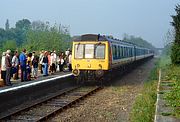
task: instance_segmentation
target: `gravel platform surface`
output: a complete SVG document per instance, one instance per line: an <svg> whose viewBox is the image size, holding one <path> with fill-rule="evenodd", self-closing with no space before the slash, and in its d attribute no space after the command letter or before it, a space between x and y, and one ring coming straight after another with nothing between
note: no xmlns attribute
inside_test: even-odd
<svg viewBox="0 0 180 122"><path fill-rule="evenodd" d="M87 98L78 104L74 105L74 107L70 108L67 109L57 115L48 121L69 122L128 122L129 120L129 115L131 111L132 107L132 106L137 95L140 94L141 89L143 88L143 84L147 79L156 59L151 59L151 60L138 67L129 73L122 77L122 76L115 81L116 82L111 85L112 86L106 87L95 94Z"/></svg>

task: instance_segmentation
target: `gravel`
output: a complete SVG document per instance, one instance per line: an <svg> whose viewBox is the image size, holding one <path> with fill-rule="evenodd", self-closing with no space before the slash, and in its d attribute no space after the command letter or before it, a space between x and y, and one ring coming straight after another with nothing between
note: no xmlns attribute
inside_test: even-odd
<svg viewBox="0 0 180 122"><path fill-rule="evenodd" d="M129 121L129 115L132 109L132 106L134 102L136 97L140 94L142 87L143 89L143 84L147 79L151 70L152 69L154 65L155 59L153 59L149 61L138 67L129 73L122 77L122 76L116 80L116 81L112 86L106 87L102 90L91 96L87 98L78 104L75 105L71 108L69 108L60 113L48 121L53 121L64 122L68 121L75 122L115 122L125 122Z"/></svg>

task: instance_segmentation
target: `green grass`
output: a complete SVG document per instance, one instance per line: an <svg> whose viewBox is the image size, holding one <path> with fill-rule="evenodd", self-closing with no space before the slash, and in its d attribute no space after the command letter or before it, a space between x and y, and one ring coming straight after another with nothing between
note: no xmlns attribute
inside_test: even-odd
<svg viewBox="0 0 180 122"><path fill-rule="evenodd" d="M155 68L152 70L147 82L144 85L144 87L141 93L142 94L137 97L133 106L133 109L130 115L130 121L133 122L152 122L154 118L155 110L156 94L157 83L158 75L157 70L158 72L158 64L159 66L158 61L155 65Z"/></svg>
<svg viewBox="0 0 180 122"><path fill-rule="evenodd" d="M171 64L171 60L170 56L162 56L159 61L159 66L160 68L164 68L168 65Z"/></svg>
<svg viewBox="0 0 180 122"><path fill-rule="evenodd" d="M167 101L170 107L171 106L173 108L173 112L172 115L178 118L180 118L180 66L170 65L169 65L165 71L166 73L166 80L167 78L170 82L171 80L173 84L172 85L172 90L169 92L165 94L165 98Z"/></svg>
<svg viewBox="0 0 180 122"><path fill-rule="evenodd" d="M167 104L173 108L173 113L171 113L171 116L176 116L174 117L180 118L180 66L174 65L171 64L171 61L170 56L162 56L159 62L159 65L162 70L162 80L170 82L172 82L167 84L172 87L172 90L169 92L165 93L165 99L166 99L168 103ZM161 85L167 85L162 83Z"/></svg>
<svg viewBox="0 0 180 122"><path fill-rule="evenodd" d="M156 65L154 69L151 72L150 76L148 80L144 85L144 87L140 95L136 98L132 111L130 115L130 121L133 122L153 122L155 112L156 92L158 77L158 69L161 68L162 72L162 81L166 81L173 82L168 86L172 86L172 90L169 92L165 93L165 98L168 102L167 105L172 107L173 109L173 113L162 113L163 115L168 116L174 116L178 118L180 118L180 66L171 65L171 60L169 56L163 56L156 62L155 66ZM160 85L164 85L166 84L162 84Z"/></svg>

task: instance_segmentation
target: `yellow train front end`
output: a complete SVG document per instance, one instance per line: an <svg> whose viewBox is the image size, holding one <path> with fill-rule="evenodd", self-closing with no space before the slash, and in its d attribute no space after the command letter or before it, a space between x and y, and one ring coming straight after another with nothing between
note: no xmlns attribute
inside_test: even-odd
<svg viewBox="0 0 180 122"><path fill-rule="evenodd" d="M102 80L104 74L109 68L110 67L109 62L109 51L108 41L102 41L90 40L86 41L80 40L82 41L73 41L72 58L72 69L73 69L72 73L81 81L92 81L97 80L95 81Z"/></svg>

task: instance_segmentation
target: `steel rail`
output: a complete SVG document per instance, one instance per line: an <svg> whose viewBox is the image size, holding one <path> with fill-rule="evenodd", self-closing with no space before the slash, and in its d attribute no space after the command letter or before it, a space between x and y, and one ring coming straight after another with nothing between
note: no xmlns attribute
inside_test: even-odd
<svg viewBox="0 0 180 122"><path fill-rule="evenodd" d="M73 87L65 89L64 88L62 92L62 89L61 91L54 94L50 97L46 98L48 99L41 100L32 104L32 105L24 107L19 110L11 112L9 115L5 116L2 118L0 118L0 121L5 120L12 117L13 116L15 116L19 114L23 111L26 111L33 107L37 106L45 102L58 96L60 96L65 95L65 94L74 90L80 87L78 85L77 87Z"/></svg>
<svg viewBox="0 0 180 122"><path fill-rule="evenodd" d="M18 112L3 119L1 120L9 121L7 120L22 121L44 121L52 117L58 113L63 111L63 110L68 108L80 101L87 97L88 96L96 92L101 89L103 88L101 87L94 87L96 88L85 89L85 91L77 91L82 88L80 87L76 87L69 90L64 91L62 94L54 96L51 98L42 102L36 104L23 110ZM49 112L42 113L42 112L40 109L41 113L28 114L27 110L28 111L33 109L33 108L37 109L41 107L47 107L52 108L49 111ZM26 116L23 118L24 114ZM25 114L22 113L25 112ZM16 117L20 116L19 117L19 118Z"/></svg>

